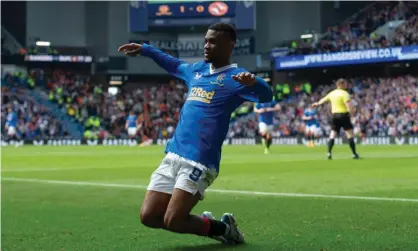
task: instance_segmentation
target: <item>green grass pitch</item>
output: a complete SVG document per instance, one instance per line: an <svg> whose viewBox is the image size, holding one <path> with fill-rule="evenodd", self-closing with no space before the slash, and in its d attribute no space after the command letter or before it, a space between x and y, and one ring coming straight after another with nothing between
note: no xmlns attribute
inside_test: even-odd
<svg viewBox="0 0 418 251"><path fill-rule="evenodd" d="M225 246L207 238L190 235L179 235L159 230L148 229L139 223L138 212L151 174L164 156L162 147L156 146L145 148L121 146L34 147L2 148L2 212L1 227L2 251L35 250L55 251L92 250L187 251L218 250L274 251L335 250L370 251L399 250L418 251L418 146L358 146L362 159L352 161L348 146L335 146L333 161L326 160L324 146L309 148L301 146L280 146L274 145L270 155L264 155L261 146L224 146L220 175L206 195L206 199L193 210L197 215L206 210L211 211L219 218L223 212L233 212L236 216L240 227L246 235L246 244L238 246Z"/></svg>

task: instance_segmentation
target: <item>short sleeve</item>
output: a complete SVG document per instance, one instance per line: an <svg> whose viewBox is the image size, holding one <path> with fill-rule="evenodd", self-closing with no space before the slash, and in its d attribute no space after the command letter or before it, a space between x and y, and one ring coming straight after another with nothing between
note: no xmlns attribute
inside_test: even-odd
<svg viewBox="0 0 418 251"><path fill-rule="evenodd" d="M345 104L347 102L350 101L351 97L350 99L350 94L348 92L344 92L343 96L343 100Z"/></svg>

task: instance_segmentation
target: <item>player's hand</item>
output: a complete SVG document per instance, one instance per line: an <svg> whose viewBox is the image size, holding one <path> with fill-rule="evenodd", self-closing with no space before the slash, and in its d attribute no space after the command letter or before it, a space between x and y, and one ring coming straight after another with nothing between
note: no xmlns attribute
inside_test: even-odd
<svg viewBox="0 0 418 251"><path fill-rule="evenodd" d="M132 56L140 55L142 49L142 45L141 44L131 43L129 44L122 45L122 46L118 48L119 53L120 52L124 52L125 55Z"/></svg>
<svg viewBox="0 0 418 251"><path fill-rule="evenodd" d="M318 106L319 105L318 102L314 102L316 103L311 104L311 108L314 108Z"/></svg>
<svg viewBox="0 0 418 251"><path fill-rule="evenodd" d="M252 86L256 84L256 79L255 75L250 73L251 72L242 72L236 75L233 75L232 78L240 83L245 86Z"/></svg>

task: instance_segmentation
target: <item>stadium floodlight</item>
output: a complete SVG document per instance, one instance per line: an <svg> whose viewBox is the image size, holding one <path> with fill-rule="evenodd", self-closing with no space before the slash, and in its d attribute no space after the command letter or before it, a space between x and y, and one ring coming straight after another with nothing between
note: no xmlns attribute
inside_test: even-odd
<svg viewBox="0 0 418 251"><path fill-rule="evenodd" d="M36 44L38 46L46 46L46 47L50 46L51 43L47 41L37 41Z"/></svg>
<svg viewBox="0 0 418 251"><path fill-rule="evenodd" d="M301 39L306 39L313 38L313 34L302 34L301 37Z"/></svg>

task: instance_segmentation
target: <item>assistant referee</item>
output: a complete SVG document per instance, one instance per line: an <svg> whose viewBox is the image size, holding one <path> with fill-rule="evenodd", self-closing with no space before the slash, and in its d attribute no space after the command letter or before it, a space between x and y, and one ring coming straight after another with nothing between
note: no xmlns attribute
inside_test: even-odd
<svg viewBox="0 0 418 251"><path fill-rule="evenodd" d="M342 128L343 128L348 139L350 148L353 154L353 159L359 159L359 156L356 151L356 146L354 140L353 126L350 119L350 95L346 90L348 86L347 80L341 78L336 81L336 86L337 88L330 92L318 102L313 103L311 107L316 107L323 104L327 102L331 102L331 111L332 115L331 130L330 137L328 143L328 159L332 160L332 149L334 145L334 140Z"/></svg>

